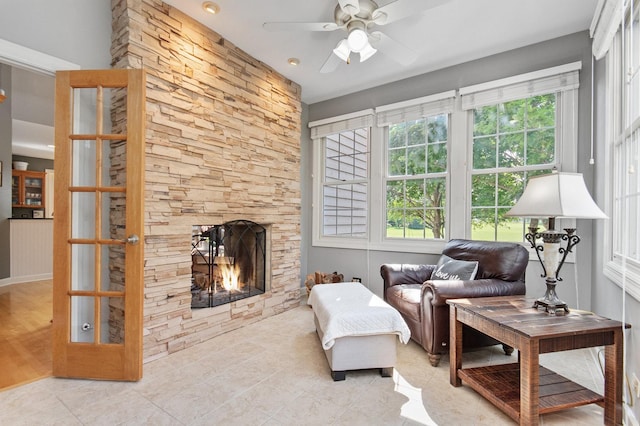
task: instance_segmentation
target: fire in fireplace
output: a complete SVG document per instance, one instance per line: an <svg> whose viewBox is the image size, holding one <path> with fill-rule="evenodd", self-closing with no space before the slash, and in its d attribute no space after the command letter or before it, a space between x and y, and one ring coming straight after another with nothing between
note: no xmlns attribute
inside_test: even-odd
<svg viewBox="0 0 640 426"><path fill-rule="evenodd" d="M216 306L264 293L266 289L266 229L262 226L253 222L244 220L237 220L218 225L196 225L192 227L192 284L191 289L192 297L191 308L203 308Z"/></svg>

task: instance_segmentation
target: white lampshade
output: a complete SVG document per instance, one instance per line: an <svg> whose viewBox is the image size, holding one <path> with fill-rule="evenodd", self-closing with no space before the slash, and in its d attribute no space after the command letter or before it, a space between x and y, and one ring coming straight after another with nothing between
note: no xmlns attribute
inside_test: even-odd
<svg viewBox="0 0 640 426"><path fill-rule="evenodd" d="M363 49L359 52L360 56L360 62L364 62L372 56L377 52L377 49L373 48L368 42L367 44L364 49Z"/></svg>
<svg viewBox="0 0 640 426"><path fill-rule="evenodd" d="M368 35L363 29L359 28L355 28L350 31L347 38L350 49L356 52L360 52L368 46L369 46Z"/></svg>
<svg viewBox="0 0 640 426"><path fill-rule="evenodd" d="M569 173L558 172L545 175L532 177L527 185L523 194L506 216L527 217L551 217L585 219L603 219L607 218L606 214L598 207L587 190L582 174L578 173Z"/></svg>
<svg viewBox="0 0 640 426"><path fill-rule="evenodd" d="M342 39L344 40L341 40L333 51L338 57L346 62L348 61L351 51L348 44L347 39Z"/></svg>

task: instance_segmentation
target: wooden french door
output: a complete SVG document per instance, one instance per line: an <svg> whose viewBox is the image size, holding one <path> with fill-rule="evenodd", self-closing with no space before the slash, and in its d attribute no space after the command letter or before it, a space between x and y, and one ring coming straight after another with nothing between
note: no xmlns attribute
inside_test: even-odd
<svg viewBox="0 0 640 426"><path fill-rule="evenodd" d="M145 85L144 70L98 70L94 71L65 71L56 73L54 234L53 303L53 375L63 377L121 380L139 380L142 375L143 230Z"/></svg>

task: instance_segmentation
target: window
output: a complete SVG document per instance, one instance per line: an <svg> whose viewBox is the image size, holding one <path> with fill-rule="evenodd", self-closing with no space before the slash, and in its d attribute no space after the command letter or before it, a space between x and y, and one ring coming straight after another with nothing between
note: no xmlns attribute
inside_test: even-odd
<svg viewBox="0 0 640 426"><path fill-rule="evenodd" d="M323 202L323 236L367 237L367 205L369 128L361 128L353 130L348 130L326 136L324 142L324 165Z"/></svg>
<svg viewBox="0 0 640 426"><path fill-rule="evenodd" d="M448 113L391 125L388 129L388 137L386 195L386 238L445 239L445 218L447 166Z"/></svg>
<svg viewBox="0 0 640 426"><path fill-rule="evenodd" d="M505 216L521 195L529 178L536 175L551 173L552 168L558 166L556 159L556 93L551 93L477 108L473 110L472 167L471 200L471 239L521 242L526 231L524 220Z"/></svg>
<svg viewBox="0 0 640 426"><path fill-rule="evenodd" d="M360 248L368 241L370 226L369 214L370 208L370 165L371 129L373 122L373 109L310 123L312 138L314 142L313 189L313 244L335 247L347 247Z"/></svg>
<svg viewBox="0 0 640 426"><path fill-rule="evenodd" d="M561 171L572 172L577 171L577 128L579 73L581 63L573 63L492 82L461 88L462 108L471 114L468 146L470 168L469 227L464 234L473 239L502 241L523 242L528 220L504 216L519 199L530 177L549 173L555 168Z"/></svg>
<svg viewBox="0 0 640 426"><path fill-rule="evenodd" d="M451 144L449 127L451 114L454 110L456 91L449 91L409 101L387 105L376 108L377 126L381 129L385 142L383 159L382 194L386 207L384 213L384 230L381 234L381 238L388 243L409 244L424 246L426 241L434 241L439 245L449 236L447 210L448 191L450 186L449 171L450 158L449 153Z"/></svg>
<svg viewBox="0 0 640 426"><path fill-rule="evenodd" d="M605 232L605 274L628 291L635 298L640 301L640 229L638 225L640 214L640 39L639 10L633 8L633 2L628 2L625 10L613 10L622 4L610 2L604 5L603 16L609 13L609 20L603 19L604 24L614 36L610 42L597 42L598 33L594 36L594 54L607 55L606 91L607 97L606 112L607 140L609 145L607 163L606 201L610 218L606 223ZM600 48L599 52L595 51L596 43Z"/></svg>
<svg viewBox="0 0 640 426"><path fill-rule="evenodd" d="M577 108L580 63L578 62L383 106L368 110L309 123L313 145L313 245L318 246L423 253L440 253L446 241L452 238L467 238L524 242L525 224L522 219L505 219L504 214L517 200L531 176L548 173L554 166L563 171L576 172Z"/></svg>

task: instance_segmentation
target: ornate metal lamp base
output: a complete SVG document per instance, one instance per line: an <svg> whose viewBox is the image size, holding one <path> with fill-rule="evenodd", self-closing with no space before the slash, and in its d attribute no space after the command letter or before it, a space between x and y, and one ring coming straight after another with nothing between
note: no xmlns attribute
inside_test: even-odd
<svg viewBox="0 0 640 426"><path fill-rule="evenodd" d="M544 297L536 300L533 306L535 308L543 307L549 314L555 315L559 309L568 314L569 309L567 304L558 298L555 288L557 282L562 280L559 276L559 272L572 248L581 241L577 235L575 235L575 228L564 228L565 233L559 232L554 230L555 224L555 217L550 217L548 223L548 230L538 233L537 222L532 221L529 228L529 233L525 234L525 238L535 250L544 272L542 275L545 279L547 289ZM544 245L536 242L538 238L542 238ZM563 240L567 242L564 248L560 246ZM545 254L543 260L541 253Z"/></svg>
<svg viewBox="0 0 640 426"><path fill-rule="evenodd" d="M544 297L537 299L534 303L533 307L540 309L540 307L543 307L545 311L551 314L556 314L558 310L562 310L568 314L569 310L567 303L559 299L557 295L555 290L556 282L554 281L546 280L547 289Z"/></svg>

